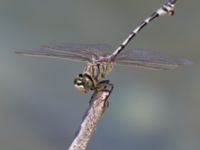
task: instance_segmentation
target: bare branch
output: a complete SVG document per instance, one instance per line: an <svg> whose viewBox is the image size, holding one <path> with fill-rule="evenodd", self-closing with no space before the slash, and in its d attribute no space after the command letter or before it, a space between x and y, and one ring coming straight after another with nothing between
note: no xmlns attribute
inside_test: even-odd
<svg viewBox="0 0 200 150"><path fill-rule="evenodd" d="M109 97L110 93L109 91L99 91L94 93L91 100L90 105L84 117L79 130L72 143L68 150L85 150L90 139L92 134L94 131L98 122L102 116L108 104L107 99Z"/></svg>

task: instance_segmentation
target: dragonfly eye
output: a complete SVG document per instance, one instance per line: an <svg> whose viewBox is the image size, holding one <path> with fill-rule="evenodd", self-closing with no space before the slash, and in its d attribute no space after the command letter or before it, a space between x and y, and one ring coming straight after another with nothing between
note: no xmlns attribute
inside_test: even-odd
<svg viewBox="0 0 200 150"><path fill-rule="evenodd" d="M80 92L82 93L86 93L90 90L94 88L94 84L91 76L87 74L79 74L77 78L75 78L74 83L75 88Z"/></svg>
<svg viewBox="0 0 200 150"><path fill-rule="evenodd" d="M74 85L77 90L82 93L87 93L89 89L87 85L87 84L86 80L82 77L78 76L80 77L77 77L74 81Z"/></svg>
<svg viewBox="0 0 200 150"><path fill-rule="evenodd" d="M83 78L83 74L81 72L78 76L82 78Z"/></svg>

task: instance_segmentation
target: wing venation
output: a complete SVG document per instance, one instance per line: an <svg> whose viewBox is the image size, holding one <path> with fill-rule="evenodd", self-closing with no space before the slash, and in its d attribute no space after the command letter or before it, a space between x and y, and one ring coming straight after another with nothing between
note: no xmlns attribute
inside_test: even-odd
<svg viewBox="0 0 200 150"><path fill-rule="evenodd" d="M172 57L165 55L159 53L154 51L148 50L139 49L136 49L132 50L128 50L121 53L117 56L116 61L117 64L136 67L151 69L156 69L165 70L174 69L182 65L187 65L192 64L192 62L186 59L180 58Z"/></svg>

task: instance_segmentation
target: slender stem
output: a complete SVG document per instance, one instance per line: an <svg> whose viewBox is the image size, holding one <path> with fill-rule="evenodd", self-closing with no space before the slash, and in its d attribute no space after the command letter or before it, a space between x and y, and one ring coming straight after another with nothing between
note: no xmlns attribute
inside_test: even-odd
<svg viewBox="0 0 200 150"><path fill-rule="evenodd" d="M157 18L161 16L168 15L168 16L172 16L174 13L175 6L176 0L167 0L166 3L163 4L159 9L152 13L149 17L144 20L132 31L131 32L128 36L119 46L114 52L111 57L113 58L111 59L115 59L117 56L128 44L137 34L138 33L146 26L152 21Z"/></svg>
<svg viewBox="0 0 200 150"><path fill-rule="evenodd" d="M68 150L85 150L93 132L94 132L95 129L97 124L102 116L106 109L107 103L107 98L109 97L110 93L109 91L99 91L95 93L94 93L91 100L90 105L84 117L79 130L74 139Z"/></svg>

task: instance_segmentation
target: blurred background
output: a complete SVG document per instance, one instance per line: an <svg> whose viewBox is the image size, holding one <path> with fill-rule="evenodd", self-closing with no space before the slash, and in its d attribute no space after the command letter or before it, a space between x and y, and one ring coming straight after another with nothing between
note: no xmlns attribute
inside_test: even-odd
<svg viewBox="0 0 200 150"><path fill-rule="evenodd" d="M14 50L36 48L43 44L54 42L93 43L107 43L117 47L127 36L131 30L137 26L140 22L163 4L163 0L146 1L142 0L57 0L0 0L0 150L7 150L65 150L71 143L75 133L79 127L83 114L87 108L91 93L84 95L76 91L73 86L73 79L82 71L84 64L75 62L54 59L18 56L14 54ZM187 58L195 63L190 66L186 66L170 71L159 71L145 70L136 68L116 67L108 77L115 86L113 93L109 99L111 105L98 125L87 150L120 150L124 149L131 150L199 150L200 144L200 59L200 26L199 9L200 1L196 0L191 1L182 0L177 3L175 17L162 17L149 25L131 42L128 48L142 48L155 50L168 55Z"/></svg>

